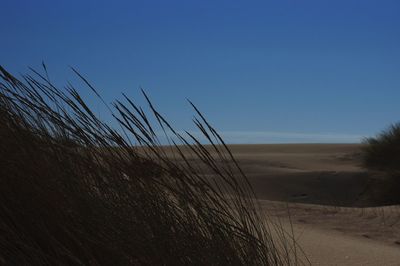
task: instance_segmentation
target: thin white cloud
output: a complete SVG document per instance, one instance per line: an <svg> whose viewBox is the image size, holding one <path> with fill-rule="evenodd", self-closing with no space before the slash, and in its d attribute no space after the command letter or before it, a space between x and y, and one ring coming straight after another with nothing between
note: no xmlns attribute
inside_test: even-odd
<svg viewBox="0 0 400 266"><path fill-rule="evenodd" d="M263 131L220 131L218 132L226 143L231 144L260 144L291 143L360 143L366 135L349 134L331 133L315 133L285 132ZM198 131L190 131L189 133L202 143L207 144L208 142L206 138ZM160 142L164 144L169 144L163 132L159 132L158 135ZM181 142L170 132L167 134L178 143ZM178 133L185 137L188 137L184 131L178 131Z"/></svg>
<svg viewBox="0 0 400 266"><path fill-rule="evenodd" d="M359 143L363 139L363 135L346 134L328 133L308 133L286 132L269 132L265 131L261 132L229 131L219 133L229 143Z"/></svg>
<svg viewBox="0 0 400 266"><path fill-rule="evenodd" d="M275 143L359 143L366 136L362 135L349 134L327 133L308 133L286 132L253 131L222 131L218 132L226 143L233 144L252 144ZM203 135L199 132L190 132L193 136L197 138L201 143L207 143L207 141ZM179 132L184 136L187 135L183 132Z"/></svg>

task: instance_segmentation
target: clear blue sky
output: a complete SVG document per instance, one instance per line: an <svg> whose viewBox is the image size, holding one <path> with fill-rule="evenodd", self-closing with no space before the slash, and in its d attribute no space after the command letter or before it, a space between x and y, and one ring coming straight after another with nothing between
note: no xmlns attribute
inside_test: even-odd
<svg viewBox="0 0 400 266"><path fill-rule="evenodd" d="M178 129L191 129L191 111L184 99L188 98L196 103L218 130L223 132L229 142L356 142L359 137L373 135L389 124L400 120L400 1L338 0L213 1L198 0L166 1L78 1L2 0L0 11L0 64L16 74L27 72L27 66L38 67L44 59L54 80L61 85L73 76L68 66L74 66L92 82L110 102L124 92L141 102L138 88L143 87L149 94L158 108L170 118ZM102 107L96 105L100 114Z"/></svg>

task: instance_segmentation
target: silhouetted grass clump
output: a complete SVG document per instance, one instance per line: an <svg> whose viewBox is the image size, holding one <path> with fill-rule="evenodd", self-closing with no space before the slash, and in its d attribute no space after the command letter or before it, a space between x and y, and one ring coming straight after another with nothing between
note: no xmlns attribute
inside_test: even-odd
<svg viewBox="0 0 400 266"><path fill-rule="evenodd" d="M363 142L366 144L364 148L364 153L363 162L366 167L371 169L380 170L391 172L400 172L400 123L392 125L388 128L375 137L368 138Z"/></svg>
<svg viewBox="0 0 400 266"><path fill-rule="evenodd" d="M115 101L110 111L118 123L118 130L97 118L76 90L70 85L62 90L55 87L47 77L47 70L43 74L35 72L17 79L1 67L0 72L0 263L16 265L53 265L57 264L78 265L283 265L293 264L290 247L286 244L283 231L273 231L259 210L249 183L227 147L217 133L194 106L197 116L193 121L209 143L207 147L189 133L184 136L173 129L153 106L145 94L155 125L145 112L127 97L122 101ZM172 146L161 146L155 127L161 128ZM213 177L201 174L205 167L213 173ZM97 93L81 75L83 81L101 99Z"/></svg>

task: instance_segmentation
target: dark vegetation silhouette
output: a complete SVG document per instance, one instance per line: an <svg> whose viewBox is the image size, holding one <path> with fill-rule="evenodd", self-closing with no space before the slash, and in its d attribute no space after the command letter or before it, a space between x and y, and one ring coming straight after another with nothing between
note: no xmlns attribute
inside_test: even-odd
<svg viewBox="0 0 400 266"><path fill-rule="evenodd" d="M374 197L380 200L376 201L380 204L389 205L400 203L400 196L399 192L400 186L400 123L396 123L384 130L375 137L368 138L364 140L363 155L363 165L374 173L375 178L371 178L367 188L376 196Z"/></svg>
<svg viewBox="0 0 400 266"><path fill-rule="evenodd" d="M388 171L393 172L400 172L400 123L392 125L388 128L375 137L368 138L363 142L367 145L364 148L364 156L363 160L365 166L371 169Z"/></svg>
<svg viewBox="0 0 400 266"><path fill-rule="evenodd" d="M16 265L188 265L287 265L297 263L293 254L293 247L282 228L266 222L266 217L260 210L248 181L220 136L193 105L196 115L194 122L210 145L205 145L188 132L185 136L175 130L154 107L145 93L152 120L142 109L125 96L123 101L116 100L109 109L121 128L115 129L95 115L71 84L61 90L50 83L45 66L42 72L35 71L18 79L1 67L0 74L0 263ZM156 132L156 127L162 129L171 146L162 146ZM101 101L100 96L84 77L74 71ZM213 172L212 177L203 175L204 171Z"/></svg>

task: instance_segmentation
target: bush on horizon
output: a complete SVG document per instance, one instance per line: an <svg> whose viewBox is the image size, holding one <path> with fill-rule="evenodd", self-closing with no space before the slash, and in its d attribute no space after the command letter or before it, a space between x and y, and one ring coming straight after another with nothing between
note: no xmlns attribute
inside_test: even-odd
<svg viewBox="0 0 400 266"><path fill-rule="evenodd" d="M400 173L400 122L392 125L383 131L375 137L368 138L364 140L364 144L367 144L363 148L363 165L369 169L378 170L384 171L392 173Z"/></svg>

